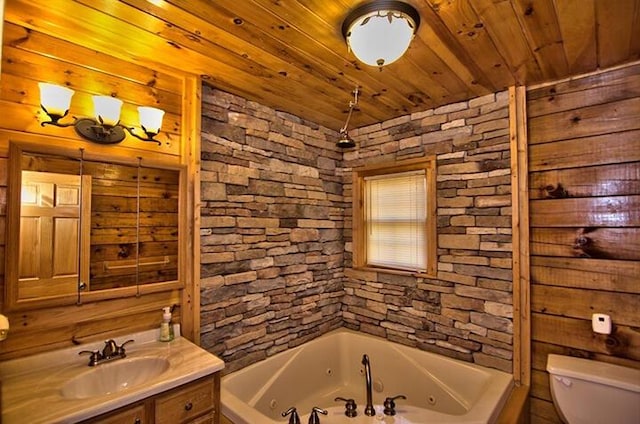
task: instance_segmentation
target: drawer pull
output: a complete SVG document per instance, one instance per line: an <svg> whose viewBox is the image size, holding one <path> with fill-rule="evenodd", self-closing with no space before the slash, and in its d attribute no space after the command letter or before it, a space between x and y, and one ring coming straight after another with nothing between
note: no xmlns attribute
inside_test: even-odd
<svg viewBox="0 0 640 424"><path fill-rule="evenodd" d="M134 422L134 424L142 424L142 422L140 418L136 418Z"/></svg>
<svg viewBox="0 0 640 424"><path fill-rule="evenodd" d="M186 403L184 408L185 408L186 411L190 411L193 407L193 406L192 402L187 402L189 403Z"/></svg>

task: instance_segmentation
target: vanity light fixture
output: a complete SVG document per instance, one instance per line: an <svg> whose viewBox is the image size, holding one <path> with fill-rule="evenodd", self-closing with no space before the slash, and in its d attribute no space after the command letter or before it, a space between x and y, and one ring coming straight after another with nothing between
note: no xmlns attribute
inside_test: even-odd
<svg viewBox="0 0 640 424"><path fill-rule="evenodd" d="M358 103L358 99L359 89L357 85L353 92L354 96L354 100L349 102L349 110L347 118L344 126L340 130L340 137L336 144L337 147L344 148L350 148L355 147L355 141L349 136L348 131L348 126L354 109Z"/></svg>
<svg viewBox="0 0 640 424"><path fill-rule="evenodd" d="M128 127L120 124L120 113L123 102L115 97L105 96L93 96L95 118L74 118L73 122L63 123L59 121L68 115L70 104L74 91L66 87L47 83L39 83L41 107L50 120L41 122L41 126L50 125L61 127L74 126L77 133L84 138L100 144L114 144L123 141L126 136L125 130L131 135L143 141L152 141L161 146L161 142L153 138L160 132L164 110L151 107L138 107L140 126L145 135L142 136L136 133L135 127Z"/></svg>
<svg viewBox="0 0 640 424"><path fill-rule="evenodd" d="M385 1L379 0L363 4L352 11L345 19L342 26L342 33L349 48L353 52L357 59L366 64L372 66L382 67L392 63L401 57L407 50L420 24L420 15L414 7L401 1Z"/></svg>

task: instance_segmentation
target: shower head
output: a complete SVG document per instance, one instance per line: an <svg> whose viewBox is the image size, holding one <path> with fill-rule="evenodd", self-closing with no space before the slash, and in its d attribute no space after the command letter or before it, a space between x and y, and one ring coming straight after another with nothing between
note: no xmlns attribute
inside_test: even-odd
<svg viewBox="0 0 640 424"><path fill-rule="evenodd" d="M340 147L341 148L350 148L355 147L355 143L354 141L349 135L347 131L341 131L340 133L340 137L336 144L336 146Z"/></svg>
<svg viewBox="0 0 640 424"><path fill-rule="evenodd" d="M358 102L359 87L357 85L353 92L354 96L354 100L349 102L349 109L346 121L344 126L340 130L340 137L336 144L337 147L342 148L350 148L355 147L355 141L349 136L348 132L348 128L349 124L354 108L357 106Z"/></svg>

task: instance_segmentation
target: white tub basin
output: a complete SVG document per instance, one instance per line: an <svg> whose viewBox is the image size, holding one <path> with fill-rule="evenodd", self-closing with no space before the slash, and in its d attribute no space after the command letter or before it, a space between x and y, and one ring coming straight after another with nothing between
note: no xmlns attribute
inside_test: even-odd
<svg viewBox="0 0 640 424"><path fill-rule="evenodd" d="M110 394L139 385L157 377L168 370L170 364L167 359L155 357L141 357L139 358L131 358L119 359L113 362L99 365L67 381L62 387L62 397L69 399L80 399Z"/></svg>

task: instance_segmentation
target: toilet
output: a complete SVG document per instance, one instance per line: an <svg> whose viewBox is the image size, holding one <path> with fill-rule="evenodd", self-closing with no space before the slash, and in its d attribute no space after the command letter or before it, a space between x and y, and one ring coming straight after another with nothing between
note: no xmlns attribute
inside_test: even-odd
<svg viewBox="0 0 640 424"><path fill-rule="evenodd" d="M561 419L568 424L601 424L605 423L626 424L640 424L640 370L597 361L553 354L549 354L547 362L547 370L550 375L550 387L553 401Z"/></svg>

